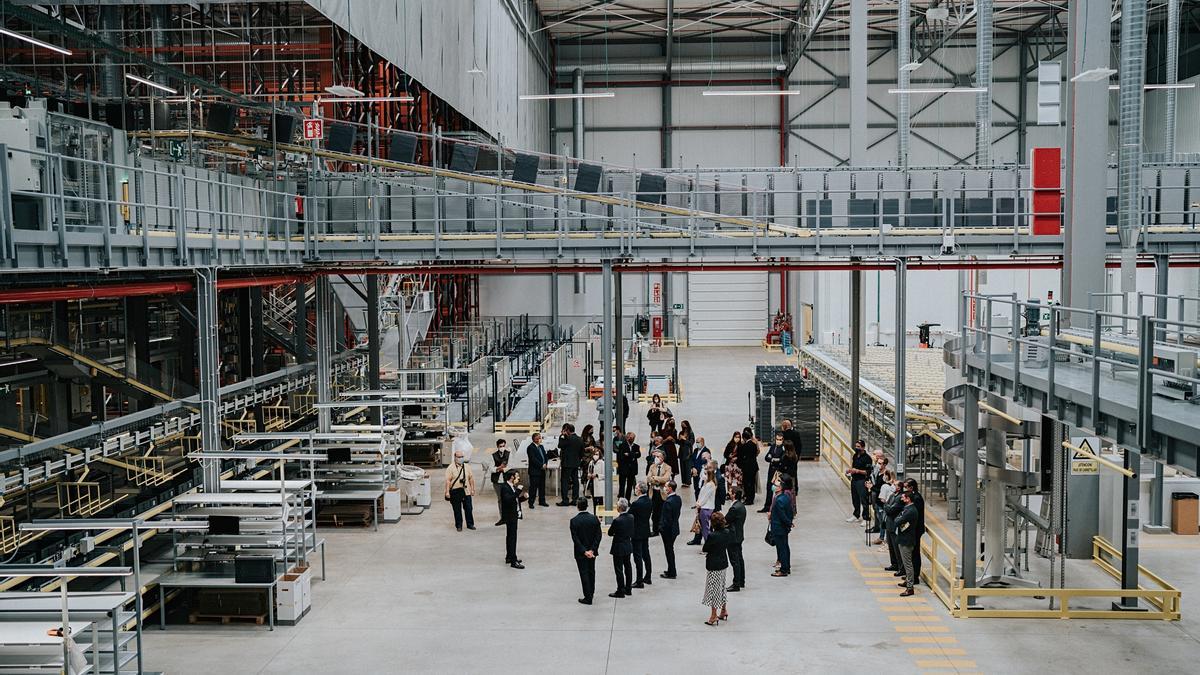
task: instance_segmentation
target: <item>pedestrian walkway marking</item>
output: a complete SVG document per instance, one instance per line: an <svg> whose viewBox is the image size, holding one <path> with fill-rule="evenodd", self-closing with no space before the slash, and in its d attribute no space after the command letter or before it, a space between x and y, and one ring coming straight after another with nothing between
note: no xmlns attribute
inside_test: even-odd
<svg viewBox="0 0 1200 675"><path fill-rule="evenodd" d="M957 638L949 636L931 636L905 636L900 639L904 644L957 644Z"/></svg>
<svg viewBox="0 0 1200 675"><path fill-rule="evenodd" d="M919 632L942 633L949 632L949 628L945 626L926 626L920 625L914 626L904 625L900 625L894 627L897 632Z"/></svg>
<svg viewBox="0 0 1200 675"><path fill-rule="evenodd" d="M966 656L966 650L959 648L933 647L922 647L920 648L908 648L908 653L915 656Z"/></svg>
<svg viewBox="0 0 1200 675"><path fill-rule="evenodd" d="M922 668L940 667L961 668L976 668L977 666L974 660L950 659L922 659L916 661L917 667Z"/></svg>
<svg viewBox="0 0 1200 675"><path fill-rule="evenodd" d="M936 616L918 615L908 615L910 616L898 615L893 615L888 617L890 621L895 622L940 622L941 618Z"/></svg>

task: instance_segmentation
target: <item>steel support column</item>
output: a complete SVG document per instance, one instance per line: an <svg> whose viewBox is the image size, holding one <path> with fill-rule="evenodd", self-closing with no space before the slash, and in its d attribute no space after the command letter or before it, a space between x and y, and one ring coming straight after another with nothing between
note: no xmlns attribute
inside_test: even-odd
<svg viewBox="0 0 1200 675"><path fill-rule="evenodd" d="M1154 473L1150 487L1148 520L1143 528L1146 532L1164 534L1170 531L1163 524L1163 490L1164 468L1162 462L1154 461ZM1155 265L1155 294L1160 297L1154 297L1154 314L1156 318L1165 319L1167 315L1167 296L1169 289L1169 257L1165 255L1156 255L1154 259ZM1161 341L1166 340L1166 326L1160 326L1155 331L1155 339ZM1139 307L1138 312L1144 312L1143 308Z"/></svg>
<svg viewBox="0 0 1200 675"><path fill-rule="evenodd" d="M585 133L584 124L584 99L577 98L572 101L573 116L572 151L574 159L583 160L585 150L584 137ZM584 93L584 77L582 69L576 69L573 73L573 93L578 94Z"/></svg>
<svg viewBox="0 0 1200 675"><path fill-rule="evenodd" d="M381 344L379 294L379 275L373 274L364 275L367 288L367 306L368 358L368 389L375 391L380 390ZM383 408L375 407L373 413L377 424L383 424Z"/></svg>
<svg viewBox="0 0 1200 675"><path fill-rule="evenodd" d="M1066 115L1065 178L1066 182L1064 248L1062 282L1062 303L1070 306L1087 307L1090 293L1105 291L1105 270L1102 263L1106 254L1104 229L1106 222L1106 168L1108 160L1108 83L1104 81L1071 81L1075 76L1087 71L1109 67L1111 6L1109 0L1081 0L1070 3ZM1073 313L1069 319L1075 328L1089 328L1089 318L1081 313Z"/></svg>
<svg viewBox="0 0 1200 675"><path fill-rule="evenodd" d="M614 303L613 342L616 355L615 367L613 408L614 412L613 423L617 425L623 418L623 410L624 406L622 397L624 382L624 374L623 329L623 302L622 275L619 270L614 270L613 275ZM611 430L611 425L602 430L604 434L609 434Z"/></svg>
<svg viewBox="0 0 1200 675"><path fill-rule="evenodd" d="M307 362L309 355L307 331L308 321L307 288L306 282L300 281L295 284L293 292L295 313L294 317L293 332L294 348L298 362Z"/></svg>
<svg viewBox="0 0 1200 675"><path fill-rule="evenodd" d="M1141 454L1126 447L1123 467L1134 474L1123 478L1122 485L1124 512L1124 526L1121 539L1121 587L1125 590L1137 590L1139 586L1140 496L1139 472L1141 464ZM1138 597L1122 597L1119 603L1114 603L1114 609L1139 610Z"/></svg>
<svg viewBox="0 0 1200 675"><path fill-rule="evenodd" d="M124 372L129 378L157 387L161 385L150 376L148 301L146 297L130 297L124 299L124 322L125 326L124 345ZM129 395L127 399L131 404L130 411L136 412L154 404L147 396Z"/></svg>
<svg viewBox="0 0 1200 675"><path fill-rule="evenodd" d="M550 274L550 320L552 331L558 331L560 328L559 294L560 276L556 271Z"/></svg>
<svg viewBox="0 0 1200 675"><path fill-rule="evenodd" d="M51 417L49 423L52 435L66 433L71 427L71 407L73 383L65 378L54 377L50 388L52 404L50 409ZM69 309L67 301L58 301L53 303L53 314L52 341L58 344L69 345L69 320L68 313Z"/></svg>
<svg viewBox="0 0 1200 675"><path fill-rule="evenodd" d="M217 452L222 450L219 413L220 401L219 373L220 365L217 307L218 303L217 273L215 268L197 268L195 286L197 301L197 326L201 449L206 452ZM201 459L203 491L211 493L220 492L220 460Z"/></svg>
<svg viewBox="0 0 1200 675"><path fill-rule="evenodd" d="M850 166L862 166L867 164L867 154L869 146L868 127L868 55L867 50L868 18L868 0L850 0L849 60L849 95Z"/></svg>
<svg viewBox="0 0 1200 675"><path fill-rule="evenodd" d="M960 514L961 512L961 548L960 555L962 584L968 589L976 586L977 578L978 468L979 404L979 390L973 386L966 386L964 398L964 418ZM973 597L969 596L965 600L968 606L972 604Z"/></svg>
<svg viewBox="0 0 1200 675"><path fill-rule="evenodd" d="M993 29L993 0L976 0L977 22L976 48L977 54L977 63L975 77L975 86L985 89L976 95L976 141L975 164L983 166L991 164L992 96L991 92L992 82L993 47L994 34Z"/></svg>
<svg viewBox="0 0 1200 675"><path fill-rule="evenodd" d="M333 341L333 325L332 296L328 276L320 275L315 279L316 331L316 387L317 401L328 402L332 400L331 379L331 356ZM331 417L329 408L319 408L318 413L318 431L329 432L331 424Z"/></svg>
<svg viewBox="0 0 1200 675"><path fill-rule="evenodd" d="M601 353L603 372L602 402L604 402L600 434L601 439L609 434L612 427L614 407L611 403L614 391L613 347L614 325L613 300L613 268L611 259L604 259L602 265L603 317L601 339ZM606 444L604 449L605 457L604 466L605 504L610 508L614 507L613 496L612 462L615 448L611 442Z"/></svg>
<svg viewBox="0 0 1200 675"><path fill-rule="evenodd" d="M852 443L857 442L860 437L860 377L862 345L865 334L862 318L862 272L858 270L850 271L851 282L850 295L851 304L850 309L850 348L851 370L850 395L850 439Z"/></svg>
<svg viewBox="0 0 1200 675"><path fill-rule="evenodd" d="M1178 49L1180 26L1180 0L1168 0L1167 7L1166 46L1166 84L1173 85L1178 83L1178 64L1179 58ZM1177 112L1177 101L1178 91L1172 88L1166 89L1165 136L1164 153L1168 155L1168 161L1172 161L1176 150Z"/></svg>
<svg viewBox="0 0 1200 675"><path fill-rule="evenodd" d="M664 51L665 63L664 83L661 89L661 111L660 166L664 168L673 166L672 158L673 148L673 100L672 75L674 36L674 0L666 0L666 34Z"/></svg>
<svg viewBox="0 0 1200 675"><path fill-rule="evenodd" d="M907 445L906 432L906 277L907 265L905 259L901 258L896 260L895 301L896 323L895 347L895 379L894 416L895 420L894 467L897 477L903 477L905 470Z"/></svg>
<svg viewBox="0 0 1200 675"><path fill-rule="evenodd" d="M910 43L911 39L910 28L911 0L899 0L897 30L897 85L902 91L910 87L910 72L906 66L912 61ZM897 112L896 116L898 147L897 165L907 169L910 143L910 105L909 94L897 94Z"/></svg>

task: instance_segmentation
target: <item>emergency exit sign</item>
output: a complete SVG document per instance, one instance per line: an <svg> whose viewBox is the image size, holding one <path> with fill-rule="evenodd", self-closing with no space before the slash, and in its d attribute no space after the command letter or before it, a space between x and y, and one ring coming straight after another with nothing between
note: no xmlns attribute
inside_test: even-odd
<svg viewBox="0 0 1200 675"><path fill-rule="evenodd" d="M676 310L680 310L684 309L684 305L681 303L676 303L672 305L672 309Z"/></svg>
<svg viewBox="0 0 1200 675"><path fill-rule="evenodd" d="M323 138L323 120L319 119L305 119L303 123L303 136L304 140L318 140Z"/></svg>

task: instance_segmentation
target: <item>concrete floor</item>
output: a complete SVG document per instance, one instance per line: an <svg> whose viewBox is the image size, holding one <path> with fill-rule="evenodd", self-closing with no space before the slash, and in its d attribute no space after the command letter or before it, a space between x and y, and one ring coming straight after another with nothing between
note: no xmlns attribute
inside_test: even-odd
<svg viewBox="0 0 1200 675"><path fill-rule="evenodd" d="M146 667L171 673L461 673L498 669L556 673L873 672L1113 673L1117 672L1192 673L1200 656L1200 581L1195 580L1200 543L1184 537L1146 537L1145 564L1185 590L1183 622L951 619L938 600L922 589L914 599L899 600L892 577L879 572L886 556L864 546L861 531L843 521L850 503L842 483L824 462L800 466L799 519L792 537L794 576L783 580L769 577L775 554L760 540L766 523L754 513L747 526L748 588L730 596L730 621L715 628L703 625L703 559L694 548L678 544L679 579L663 581L661 543L651 540L656 583L622 601L604 597L614 586L610 559L605 555L598 566L597 603L587 608L574 602L580 593L567 526L573 507L529 511L521 524L518 550L528 569L519 572L503 565L503 529L491 527L498 514L489 488L476 500L477 531L455 532L447 503L436 499L431 510L378 531L328 530L329 580L314 582L314 608L297 626L268 631L257 627L171 626L168 632L146 631ZM756 349L692 348L680 353L686 400L673 408L716 448L747 421L746 398L756 364L782 361L781 356ZM629 420L645 435L646 421L637 409ZM489 447L490 434L472 435L477 448Z"/></svg>

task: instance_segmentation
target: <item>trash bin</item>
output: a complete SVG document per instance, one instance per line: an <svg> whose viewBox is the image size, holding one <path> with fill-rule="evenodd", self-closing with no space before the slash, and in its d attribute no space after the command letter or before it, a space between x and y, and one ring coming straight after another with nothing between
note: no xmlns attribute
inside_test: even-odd
<svg viewBox="0 0 1200 675"><path fill-rule="evenodd" d="M1189 492L1176 492L1171 495L1172 511L1171 529L1173 533L1184 535L1195 535L1200 534L1200 495Z"/></svg>

